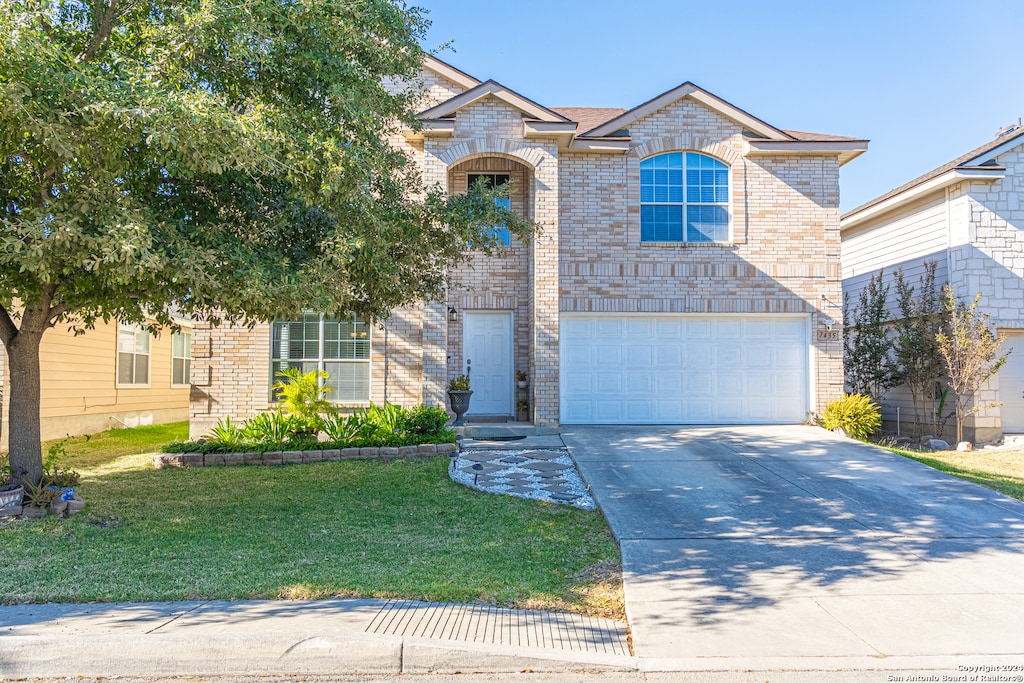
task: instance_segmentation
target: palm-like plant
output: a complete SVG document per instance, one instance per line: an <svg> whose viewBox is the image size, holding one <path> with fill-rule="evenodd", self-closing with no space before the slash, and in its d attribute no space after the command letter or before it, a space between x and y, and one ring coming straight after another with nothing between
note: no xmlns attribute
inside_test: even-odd
<svg viewBox="0 0 1024 683"><path fill-rule="evenodd" d="M279 397L281 407L285 414L293 416L298 421L293 434L306 433L316 433L324 427L322 414L335 412L335 406L325 397L332 391L330 387L321 384L321 379L327 379L328 374L321 370L313 370L305 373L295 368L289 368L277 373L278 380L272 387Z"/></svg>

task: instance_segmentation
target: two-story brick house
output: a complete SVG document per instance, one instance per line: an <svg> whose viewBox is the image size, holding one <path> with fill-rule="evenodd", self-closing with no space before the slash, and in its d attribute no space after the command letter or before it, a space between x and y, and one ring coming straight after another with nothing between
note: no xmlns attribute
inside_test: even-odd
<svg viewBox="0 0 1024 683"><path fill-rule="evenodd" d="M337 401L348 406L382 402L444 404L446 382L472 362L473 399L470 415L511 416L517 399L527 395L531 420L540 428L566 423L797 423L841 394L843 386L839 254L839 167L866 150L866 140L781 130L688 82L630 110L544 107L494 81L482 82L432 57L423 68L422 129L395 140L420 167L424 183L462 193L472 181L511 182L510 207L537 222L541 233L527 246L512 238L503 255L476 255L457 271L448 299L397 310L383 323L307 315L304 320L269 323L255 327L194 330L192 422L194 436L225 415L242 418L269 407L273 373L282 366L325 367ZM528 390L516 390L516 372L528 376Z"/></svg>

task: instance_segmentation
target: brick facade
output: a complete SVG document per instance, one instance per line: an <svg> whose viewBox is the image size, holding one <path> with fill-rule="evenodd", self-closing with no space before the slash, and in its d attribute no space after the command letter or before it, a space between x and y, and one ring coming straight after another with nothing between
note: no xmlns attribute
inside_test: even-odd
<svg viewBox="0 0 1024 683"><path fill-rule="evenodd" d="M425 187L440 186L452 193L463 193L470 173L509 173L513 183L511 208L538 224L538 235L526 246L514 238L510 247L491 256L475 255L452 273L455 283L446 300L397 311L384 327L373 330L371 398L406 404L443 402L446 380L464 371L462 320L448 321L447 310L512 312L514 367L528 375L530 418L539 428L559 425L559 316L564 313L600 311L687 313L793 313L807 316L814 331L824 317L840 319L838 200L839 158L836 153L750 155L748 127L700 101L684 97L629 121L627 146L611 135L607 149L576 147L561 133L566 123L557 115L516 97L488 95L469 101L473 83L459 84L426 68L422 107L436 107L465 91L466 103L436 120L437 128L391 141L405 150L419 167ZM730 169L732 236L726 244L640 243L639 163L643 158L666 151L697 151L723 161ZM197 330L196 342L208 344L210 353L193 359L193 421L206 426L227 414L242 418L269 405L269 326L247 329ZM842 342L825 340L812 342L812 408L819 409L842 392ZM535 126L540 116L551 128Z"/></svg>

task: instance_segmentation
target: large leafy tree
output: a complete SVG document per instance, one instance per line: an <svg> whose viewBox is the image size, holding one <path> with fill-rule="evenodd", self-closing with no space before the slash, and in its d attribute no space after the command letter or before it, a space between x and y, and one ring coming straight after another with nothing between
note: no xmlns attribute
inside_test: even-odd
<svg viewBox="0 0 1024 683"><path fill-rule="evenodd" d="M17 478L34 483L41 475L39 416L39 344L46 330L60 323L82 330L100 318L154 325L172 324L172 311L213 319L249 322L293 313L304 307L352 311L379 319L396 305L442 293L448 266L461 257L467 243L486 250L495 244L487 227L502 222L523 236L531 226L498 205L482 186L463 197L447 198L439 190L409 192L422 186L404 154L386 142L412 121L415 87L396 89L388 84L414 82L423 55L419 44L427 24L419 10L394 0L5 0L0 5L0 335L6 348L10 374L10 459Z"/></svg>

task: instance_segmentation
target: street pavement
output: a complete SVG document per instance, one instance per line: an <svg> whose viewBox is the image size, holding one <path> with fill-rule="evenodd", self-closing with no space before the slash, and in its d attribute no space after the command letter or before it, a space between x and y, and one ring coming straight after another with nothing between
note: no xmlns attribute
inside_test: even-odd
<svg viewBox="0 0 1024 683"><path fill-rule="evenodd" d="M939 677L970 674L960 667L1006 666L1007 676L1024 675L1024 504L888 452L814 427L563 427L562 437L622 547L626 606L635 653L645 670L799 670L816 669L932 671Z"/></svg>

